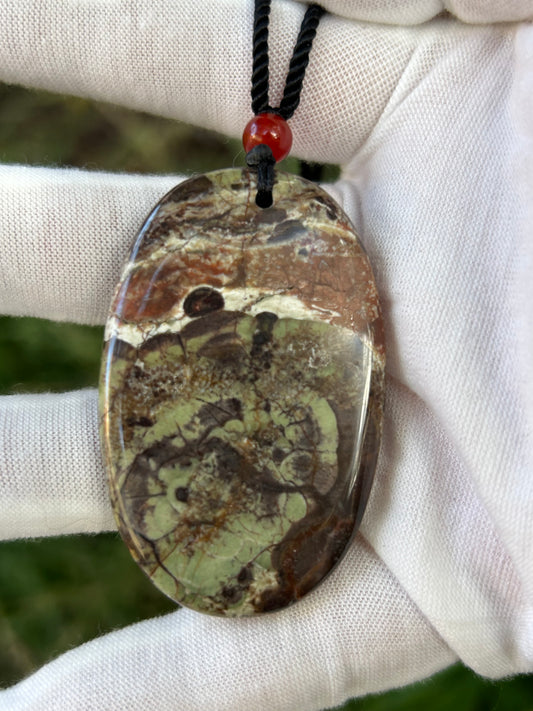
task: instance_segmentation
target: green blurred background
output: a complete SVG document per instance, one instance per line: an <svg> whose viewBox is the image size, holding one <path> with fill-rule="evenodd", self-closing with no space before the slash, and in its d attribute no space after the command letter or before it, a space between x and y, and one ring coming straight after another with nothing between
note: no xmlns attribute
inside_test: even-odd
<svg viewBox="0 0 533 711"><path fill-rule="evenodd" d="M12 684L62 652L108 631L176 608L154 589L130 558L117 533L92 536L76 536L46 540L9 542L0 544L0 688ZM81 167L101 170L183 174L242 163L243 155L239 142L176 122L84 100L0 85L0 162ZM0 318L0 394L40 391L59 391L96 385L103 329L29 319ZM459 664L422 683L384 694L348 702L343 708L347 711L401 711L429 709L437 711L533 711L533 677L527 676L496 683L480 679ZM332 166L326 170L326 178L332 179L338 171ZM286 169L298 171L298 162L289 160Z"/></svg>

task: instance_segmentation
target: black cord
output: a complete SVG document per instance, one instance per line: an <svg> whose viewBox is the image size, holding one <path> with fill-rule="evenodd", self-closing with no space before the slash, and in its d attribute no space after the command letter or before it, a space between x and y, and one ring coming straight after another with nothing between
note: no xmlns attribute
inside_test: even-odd
<svg viewBox="0 0 533 711"><path fill-rule="evenodd" d="M268 103L269 77L268 31L271 0L255 0L253 43L252 99L252 109L255 115L271 110Z"/></svg>
<svg viewBox="0 0 533 711"><path fill-rule="evenodd" d="M309 6L304 15L289 67L282 99L278 108L270 107L268 99L269 77L268 32L271 0L255 0L253 44L253 65L251 94L253 114L269 112L276 113L286 120L290 119L299 105L301 91L312 45L319 21L326 10L315 4ZM260 207L269 207L272 203L272 191L274 180L274 161L271 150L267 146L261 145L254 148L247 155L247 164L258 171L258 191L256 202Z"/></svg>
<svg viewBox="0 0 533 711"><path fill-rule="evenodd" d="M288 74L286 80L283 97L277 112L286 120L290 119L299 105L301 91L312 45L320 18L325 13L324 9L317 5L310 5L307 10L304 17L290 63Z"/></svg>
<svg viewBox="0 0 533 711"><path fill-rule="evenodd" d="M274 166L276 162L268 145L264 144L259 144L249 151L246 157L248 166L257 171L257 187L256 204L263 209L272 206L272 192L274 185Z"/></svg>

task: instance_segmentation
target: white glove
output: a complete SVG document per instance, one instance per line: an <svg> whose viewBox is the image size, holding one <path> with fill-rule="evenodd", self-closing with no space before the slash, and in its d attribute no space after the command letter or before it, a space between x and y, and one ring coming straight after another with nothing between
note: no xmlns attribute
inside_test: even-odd
<svg viewBox="0 0 533 711"><path fill-rule="evenodd" d="M494 678L533 670L533 358L533 241L533 173L533 27L527 24L467 25L442 15L416 27L377 26L357 19L419 23L440 12L444 6L435 0L343 2L328 1L332 13L321 20L298 109L292 121L295 155L311 160L343 163L342 179L329 189L352 218L369 253L382 294L388 345L387 407L382 451L373 494L360 532L342 563L321 587L291 609L256 619L218 620L185 610L125 628L66 653L23 682L0 693L0 711L140 710L312 710L337 705L347 698L416 681L459 659L479 673ZM249 118L252 9L251 1L135 0L0 0L0 80L102 99L180 119L238 136ZM122 262L145 214L177 178L114 176L70 170L4 167L0 173L0 303L4 313L102 324ZM95 392L88 390L65 395L13 396L0 399L0 536L8 538L114 529L98 446ZM271 103L276 106L304 8L296 3L277 0L270 17ZM471 22L533 19L532 1L449 0L448 10Z"/></svg>

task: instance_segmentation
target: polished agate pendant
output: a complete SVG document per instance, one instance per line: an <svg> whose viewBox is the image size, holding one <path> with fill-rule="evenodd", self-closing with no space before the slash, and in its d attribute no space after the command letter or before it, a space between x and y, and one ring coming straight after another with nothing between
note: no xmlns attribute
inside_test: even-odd
<svg viewBox="0 0 533 711"><path fill-rule="evenodd" d="M369 493L379 447L382 413L384 358L381 312L370 263L349 221L338 205L321 188L296 176L277 172L272 208L262 209L255 205L256 182L252 172L232 168L195 177L177 186L155 207L139 233L121 277L108 319L101 382L101 428L113 507L119 530L138 564L165 594L184 605L209 614L240 616L281 609L310 592L339 561L359 524Z"/></svg>

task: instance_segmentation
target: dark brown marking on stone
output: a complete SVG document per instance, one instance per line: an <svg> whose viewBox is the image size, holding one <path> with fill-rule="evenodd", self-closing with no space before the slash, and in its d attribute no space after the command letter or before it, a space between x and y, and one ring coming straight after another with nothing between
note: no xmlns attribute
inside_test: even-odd
<svg viewBox="0 0 533 711"><path fill-rule="evenodd" d="M176 488L175 493L176 498L178 501L186 503L188 501L189 495L189 491L188 487L180 486Z"/></svg>
<svg viewBox="0 0 533 711"><path fill-rule="evenodd" d="M241 584L248 583L253 580L253 573L250 564L242 568L239 573L237 577L237 581Z"/></svg>
<svg viewBox="0 0 533 711"><path fill-rule="evenodd" d="M309 200L314 202L325 209L326 216L333 221L342 220L344 223L344 214L336 202L326 193L322 191L319 193L311 187L309 198Z"/></svg>
<svg viewBox="0 0 533 711"><path fill-rule="evenodd" d="M172 573L167 567L159 554L158 548L155 541L152 540L148 537L142 533L142 531L135 529L135 531L145 542L149 548L154 563L161 568L166 571L169 576L173 577ZM147 573L150 567L147 564ZM156 565L153 565L154 570Z"/></svg>
<svg viewBox="0 0 533 711"><path fill-rule="evenodd" d="M228 604L232 605L237 603L241 600L243 595L243 591L240 587L234 586L224 586L222 590L222 594Z"/></svg>
<svg viewBox="0 0 533 711"><path fill-rule="evenodd" d="M293 469L299 474L302 479L305 479L309 474L311 470L312 458L308 452L303 452L295 456L293 460Z"/></svg>
<svg viewBox="0 0 533 711"><path fill-rule="evenodd" d="M150 418L145 416L133 417L130 416L125 419L125 421L128 426L132 426L151 427L155 422Z"/></svg>
<svg viewBox="0 0 533 711"><path fill-rule="evenodd" d="M297 600L293 589L289 586L280 584L278 587L266 589L261 595L258 601L254 603L255 612L273 612L284 608L293 603Z"/></svg>
<svg viewBox="0 0 533 711"><path fill-rule="evenodd" d="M177 332L173 333L169 332L156 335L146 340L139 350L139 354L144 354L156 351L164 350L170 347L178 345L184 350L185 350L181 333Z"/></svg>
<svg viewBox="0 0 533 711"><path fill-rule="evenodd" d="M267 311L263 311L256 315L256 319L258 331L267 335L268 339L266 340L271 340L271 336L273 327L279 317L275 314Z"/></svg>
<svg viewBox="0 0 533 711"><path fill-rule="evenodd" d="M314 526L310 526L299 538L298 545L287 546L282 566L289 566L300 596L316 585L324 576L326 571L330 570L346 546L352 529L351 525L347 528L348 521L330 517L325 526L323 521L317 522Z"/></svg>
<svg viewBox="0 0 533 711"><path fill-rule="evenodd" d="M272 451L272 456L273 462L277 465L278 465L284 460L286 456L286 452L285 452L281 449L277 447L274 447Z"/></svg>
<svg viewBox="0 0 533 711"><path fill-rule="evenodd" d="M157 458L144 453L136 458L122 486L122 494L125 510L135 529L146 535L144 523L144 514L149 507L147 503L153 496L166 496L166 486L159 481L154 475L150 463ZM166 458L161 450L158 457L165 463ZM139 506L137 502L144 502L143 506ZM135 505L131 505L133 501Z"/></svg>
<svg viewBox="0 0 533 711"><path fill-rule="evenodd" d="M215 335L197 351L197 356L211 359L212 365L223 369L228 367L228 372L239 370L239 366L243 353L242 344L238 336L231 332L229 333L222 333Z"/></svg>
<svg viewBox="0 0 533 711"><path fill-rule="evenodd" d="M183 307L185 314L192 318L203 316L207 314L224 308L224 298L220 292L210 287L199 287L188 294L184 302Z"/></svg>
<svg viewBox="0 0 533 711"><path fill-rule="evenodd" d="M155 242L159 241L161 242L171 233L179 234L182 221L178 215L170 214L159 219L147 232L146 237L146 244L143 244L140 248L139 254L142 256L148 253L150 248L153 248Z"/></svg>
<svg viewBox="0 0 533 711"><path fill-rule="evenodd" d="M166 195L161 202L162 205L171 202L190 201L202 195L211 193L214 186L212 181L205 175L201 175L187 180L180 184Z"/></svg>
<svg viewBox="0 0 533 711"><path fill-rule="evenodd" d="M272 361L272 354L271 347L273 327L278 318L275 314L268 312L262 312L256 316L257 328L253 335L250 353L252 360L252 365L266 371L271 367Z"/></svg>
<svg viewBox="0 0 533 711"><path fill-rule="evenodd" d="M195 319L184 326L181 332L184 341L211 333L237 322L242 316L241 312L221 310L214 312L207 317Z"/></svg>
<svg viewBox="0 0 533 711"><path fill-rule="evenodd" d="M216 403L207 402L201 408L197 416L204 427L207 431L214 427L220 426L233 419L242 419L242 415L241 402L235 398L229 398L225 400L220 400Z"/></svg>
<svg viewBox="0 0 533 711"><path fill-rule="evenodd" d="M290 219L276 225L271 235L267 240L268 243L276 243L285 242L302 237L305 234L309 231L302 223L300 220L294 219Z"/></svg>
<svg viewBox="0 0 533 711"><path fill-rule="evenodd" d="M259 225L266 224L272 224L276 225L286 219L287 215L286 210L271 207L271 208L262 209L255 215L254 220L255 224Z"/></svg>
<svg viewBox="0 0 533 711"><path fill-rule="evenodd" d="M238 452L229 444L217 438L211 438L209 441L211 451L216 451L217 471L222 479L230 480L243 471L243 456Z"/></svg>
<svg viewBox="0 0 533 711"><path fill-rule="evenodd" d="M256 610L260 612L275 611L301 598L316 586L331 570L345 552L354 530L352 519L339 519L333 515L325 518L320 506L313 514L306 517L293 526L284 539L274 550L272 556L273 565L278 571L279 587L265 590L256 604Z"/></svg>

